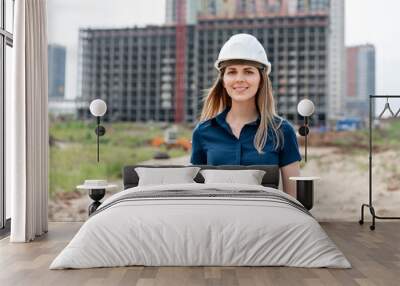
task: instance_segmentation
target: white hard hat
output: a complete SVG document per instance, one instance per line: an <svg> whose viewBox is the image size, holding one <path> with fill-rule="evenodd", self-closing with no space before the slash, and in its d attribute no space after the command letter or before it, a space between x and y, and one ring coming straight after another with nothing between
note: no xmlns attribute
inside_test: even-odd
<svg viewBox="0 0 400 286"><path fill-rule="evenodd" d="M219 64L224 61L231 60L237 60L235 59L253 61L264 65L267 69L267 74L269 74L271 70L271 63L269 62L264 48L261 44L257 39L257 38L249 34L242 33L240 34L236 34L230 37L230 39L225 43L221 49L217 60L215 63L215 68L219 70Z"/></svg>

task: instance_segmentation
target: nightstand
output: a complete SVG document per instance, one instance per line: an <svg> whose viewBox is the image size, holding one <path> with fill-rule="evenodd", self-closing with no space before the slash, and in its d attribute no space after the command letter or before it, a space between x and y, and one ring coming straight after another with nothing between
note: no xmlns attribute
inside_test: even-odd
<svg viewBox="0 0 400 286"><path fill-rule="evenodd" d="M304 207L308 210L312 210L314 198L313 193L313 185L314 181L320 179L319 177L289 177L290 180L295 181L296 181L296 190L297 194L296 197L298 201L302 203Z"/></svg>
<svg viewBox="0 0 400 286"><path fill-rule="evenodd" d="M88 190L89 192L89 196L93 201L93 202L88 208L89 217L101 204L100 200L104 197L105 194L107 189L117 188L117 185L111 184L100 185L96 185L82 184L84 185L79 185L75 188L80 189Z"/></svg>

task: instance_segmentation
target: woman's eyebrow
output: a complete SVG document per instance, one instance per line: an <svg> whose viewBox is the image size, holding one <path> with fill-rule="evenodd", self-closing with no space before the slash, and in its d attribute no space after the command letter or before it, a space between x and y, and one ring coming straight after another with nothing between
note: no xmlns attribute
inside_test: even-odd
<svg viewBox="0 0 400 286"><path fill-rule="evenodd" d="M252 70L255 68L251 67L246 67L242 69L246 70ZM237 68L232 67L228 67L227 70L236 70Z"/></svg>

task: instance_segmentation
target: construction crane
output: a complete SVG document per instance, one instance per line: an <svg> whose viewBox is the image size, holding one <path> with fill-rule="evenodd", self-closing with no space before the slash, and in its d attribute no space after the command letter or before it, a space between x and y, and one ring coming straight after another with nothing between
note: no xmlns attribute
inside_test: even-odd
<svg viewBox="0 0 400 286"><path fill-rule="evenodd" d="M185 58L187 38L186 13L186 0L176 0L176 50L175 57L176 61L175 88L175 110L174 119L175 123L182 123L184 119L184 100L185 92L184 88L185 84L185 80L184 76L185 72Z"/></svg>

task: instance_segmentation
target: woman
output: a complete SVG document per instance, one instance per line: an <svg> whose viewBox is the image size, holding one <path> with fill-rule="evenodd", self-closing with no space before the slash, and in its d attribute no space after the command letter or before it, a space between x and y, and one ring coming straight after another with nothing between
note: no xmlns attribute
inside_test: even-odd
<svg viewBox="0 0 400 286"><path fill-rule="evenodd" d="M271 69L266 53L263 47L254 36L247 34L235 34L223 45L215 65L219 72L219 76L204 100L200 121L193 131L191 163L198 165L204 164L213 165L278 165L281 172L283 191L296 198L296 187L294 182L290 181L289 177L299 175L299 162L301 158L299 151L297 139L293 128L287 121L276 115L271 83L268 75Z"/></svg>

